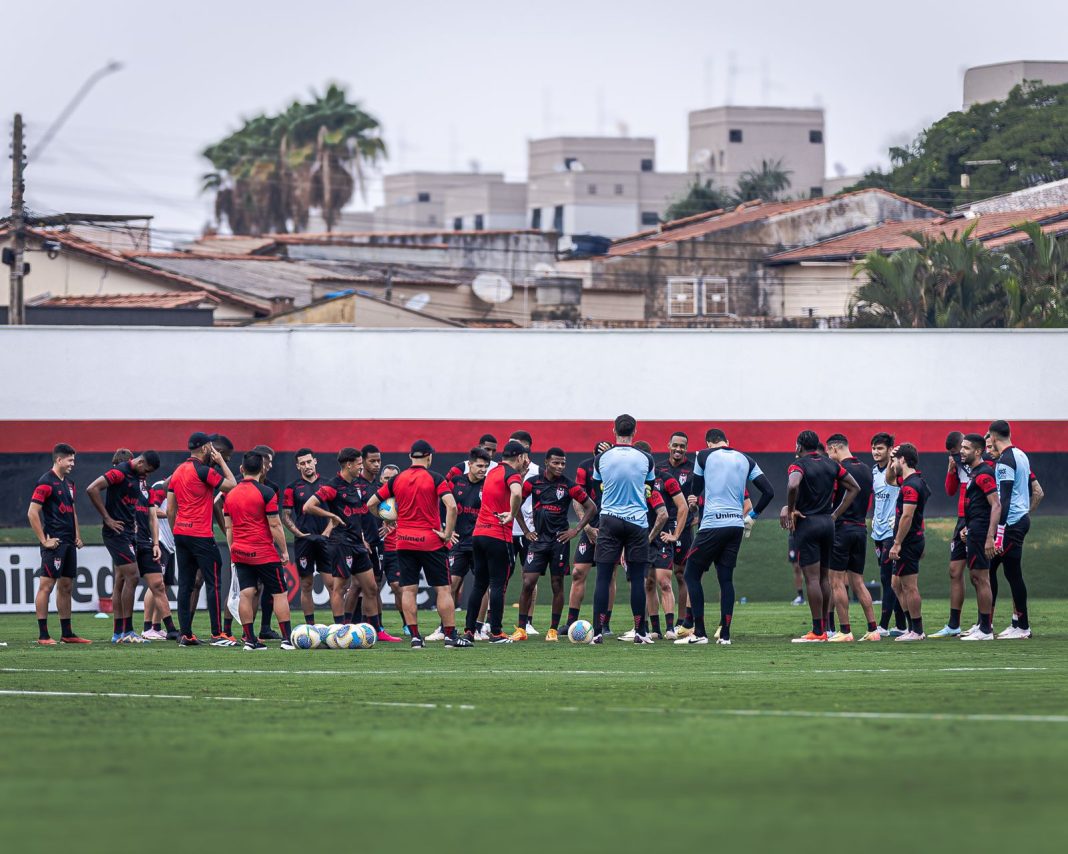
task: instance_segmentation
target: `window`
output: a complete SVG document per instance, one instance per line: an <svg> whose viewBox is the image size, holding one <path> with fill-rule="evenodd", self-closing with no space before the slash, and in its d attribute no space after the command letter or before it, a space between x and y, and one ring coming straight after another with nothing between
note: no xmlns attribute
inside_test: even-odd
<svg viewBox="0 0 1068 854"><path fill-rule="evenodd" d="M640 160L640 171L645 172L650 172L654 171L654 163L653 159L649 158L645 158Z"/></svg>
<svg viewBox="0 0 1068 854"><path fill-rule="evenodd" d="M823 130L809 130L809 139L810 143L817 144L823 144Z"/></svg>
<svg viewBox="0 0 1068 854"><path fill-rule="evenodd" d="M820 186L814 186L810 188L810 198L821 198L823 195L823 188Z"/></svg>
<svg viewBox="0 0 1068 854"><path fill-rule="evenodd" d="M541 229L542 217L542 212L541 208L534 208L531 213L531 229Z"/></svg>
<svg viewBox="0 0 1068 854"><path fill-rule="evenodd" d="M587 189L589 195L597 195L597 188L596 184L588 184Z"/></svg>
<svg viewBox="0 0 1068 854"><path fill-rule="evenodd" d="M474 230L478 231L483 230L484 226L484 218L482 214L476 214L474 217Z"/></svg>
<svg viewBox="0 0 1068 854"><path fill-rule="evenodd" d="M453 221L453 229L456 231L463 231L463 222L462 217L455 217Z"/></svg>
<svg viewBox="0 0 1068 854"><path fill-rule="evenodd" d="M570 171L573 169L574 165L578 162L578 158L574 157L565 157L564 162L564 166L565 170Z"/></svg>
<svg viewBox="0 0 1068 854"><path fill-rule="evenodd" d="M614 191L615 195L624 195L624 184L615 184Z"/></svg>
<svg viewBox="0 0 1068 854"><path fill-rule="evenodd" d="M429 192L419 192L417 195L417 202L422 203L426 203L431 201L431 196Z"/></svg>
<svg viewBox="0 0 1068 854"><path fill-rule="evenodd" d="M702 282L704 301L704 315L710 316L728 315L728 279L720 277L704 277Z"/></svg>
<svg viewBox="0 0 1068 854"><path fill-rule="evenodd" d="M555 232L562 233L564 229L564 208L562 205L554 206L553 221L553 229Z"/></svg>
<svg viewBox="0 0 1068 854"><path fill-rule="evenodd" d="M668 317L691 317L697 315L697 297L699 282L698 278L690 278L668 277L667 310Z"/></svg>
<svg viewBox="0 0 1068 854"><path fill-rule="evenodd" d="M646 226L654 226L659 224L660 220L658 213L655 211L643 211L641 214L641 225Z"/></svg>
<svg viewBox="0 0 1068 854"><path fill-rule="evenodd" d="M742 129L729 129L729 142L734 143L743 143L743 133Z"/></svg>

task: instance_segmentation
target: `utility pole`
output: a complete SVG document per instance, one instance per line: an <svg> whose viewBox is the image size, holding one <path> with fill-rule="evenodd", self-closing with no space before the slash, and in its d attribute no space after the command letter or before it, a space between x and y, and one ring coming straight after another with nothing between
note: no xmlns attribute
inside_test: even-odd
<svg viewBox="0 0 1068 854"><path fill-rule="evenodd" d="M10 225L13 240L11 254L10 292L8 310L8 325L25 325L24 293L23 289L25 240L24 203L24 183L23 172L25 164L22 115L17 113L14 118L12 149L12 195Z"/></svg>

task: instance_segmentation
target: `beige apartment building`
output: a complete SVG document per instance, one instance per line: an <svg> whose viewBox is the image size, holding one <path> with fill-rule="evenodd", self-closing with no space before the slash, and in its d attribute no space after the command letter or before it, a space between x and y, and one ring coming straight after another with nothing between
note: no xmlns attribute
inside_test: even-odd
<svg viewBox="0 0 1068 854"><path fill-rule="evenodd" d="M1068 61L1024 61L1023 60L978 66L967 69L964 76L963 95L963 108L967 109L976 104L1005 99L1013 88L1027 81L1038 82L1047 85L1058 85L1068 83Z"/></svg>
<svg viewBox="0 0 1068 854"><path fill-rule="evenodd" d="M826 160L823 110L818 108L721 106L689 112L688 164L691 171L712 179L719 186L729 191L736 185L739 175L746 170L759 169L763 160L780 160L790 174L791 188L784 194L795 199L824 196Z"/></svg>
<svg viewBox="0 0 1068 854"><path fill-rule="evenodd" d="M505 177L500 173L467 173L414 171L384 176L384 204L374 210L374 230L381 232L405 232L425 230L440 230L451 226L446 217L446 199L448 191L463 188L477 188L490 184L503 183Z"/></svg>

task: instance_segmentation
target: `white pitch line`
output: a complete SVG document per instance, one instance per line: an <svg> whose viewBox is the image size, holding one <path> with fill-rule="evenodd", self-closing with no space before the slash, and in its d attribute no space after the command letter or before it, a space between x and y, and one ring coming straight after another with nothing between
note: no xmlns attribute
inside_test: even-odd
<svg viewBox="0 0 1068 854"><path fill-rule="evenodd" d="M686 714L702 716L755 717L880 720L988 722L1039 723L1068 724L1068 715L974 714L933 712L929 713L893 712L782 710L740 709L700 709L637 707L608 707L608 711L620 713L663 714Z"/></svg>

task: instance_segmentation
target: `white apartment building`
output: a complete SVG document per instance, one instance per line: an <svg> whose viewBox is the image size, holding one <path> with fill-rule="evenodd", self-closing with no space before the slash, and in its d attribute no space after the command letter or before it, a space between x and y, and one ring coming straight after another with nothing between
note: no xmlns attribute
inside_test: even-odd
<svg viewBox="0 0 1068 854"><path fill-rule="evenodd" d="M826 160L823 109L815 108L723 106L689 112L688 164L691 171L712 179L716 185L728 191L734 188L741 173L747 170L760 170L762 161L782 161L783 168L790 172L791 185L784 195L796 198L818 197L824 194Z"/></svg>
<svg viewBox="0 0 1068 854"><path fill-rule="evenodd" d="M1068 83L1068 61L1021 61L1023 60L978 66L967 69L964 76L963 93L963 108L967 109L975 104L995 101L1004 100L1012 89L1026 81L1033 81L1048 85L1058 85Z"/></svg>
<svg viewBox="0 0 1068 854"><path fill-rule="evenodd" d="M451 222L446 222L446 198L448 191L460 188L475 188L494 183L503 183L504 177L502 173L444 172L414 171L384 176L384 204L376 208L374 214L374 230L381 232L401 232L442 230L451 226Z"/></svg>
<svg viewBox="0 0 1068 854"><path fill-rule="evenodd" d="M656 140L649 138L612 137L554 137L530 141L528 146L527 225L532 228L556 232L566 235L594 234L612 238L628 235L657 224L673 200L685 192L691 177L688 173L665 173L656 171Z"/></svg>
<svg viewBox="0 0 1068 854"><path fill-rule="evenodd" d="M522 229L527 227L527 184L522 182L505 182L500 175L484 176L487 180L480 184L466 183L447 188L444 192L444 227L457 231L506 230Z"/></svg>

